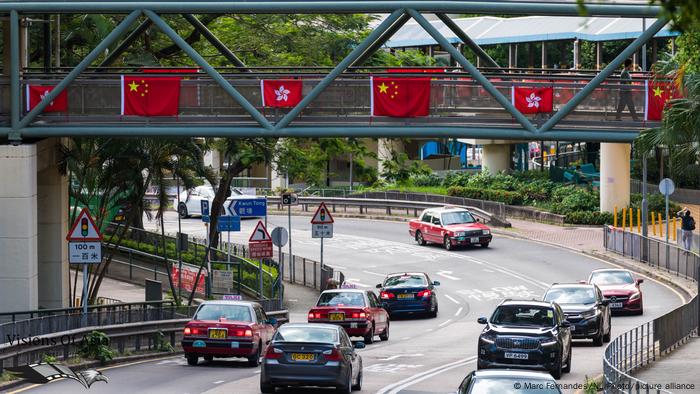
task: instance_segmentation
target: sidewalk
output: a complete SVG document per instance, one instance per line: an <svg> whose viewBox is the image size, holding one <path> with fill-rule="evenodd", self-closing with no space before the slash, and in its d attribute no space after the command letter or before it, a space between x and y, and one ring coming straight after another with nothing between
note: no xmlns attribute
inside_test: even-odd
<svg viewBox="0 0 700 394"><path fill-rule="evenodd" d="M700 375L696 372L700 370L700 338L693 337L685 344L673 352L652 364L650 368L643 369L634 374L635 377L650 384L661 385L660 388L674 393L691 393L700 391Z"/></svg>

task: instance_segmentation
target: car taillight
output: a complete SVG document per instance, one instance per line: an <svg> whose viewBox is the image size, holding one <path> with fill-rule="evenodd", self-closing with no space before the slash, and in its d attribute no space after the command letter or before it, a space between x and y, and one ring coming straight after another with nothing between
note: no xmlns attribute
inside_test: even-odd
<svg viewBox="0 0 700 394"><path fill-rule="evenodd" d="M252 337L252 330L250 329L239 329L235 330L231 330L231 334L234 336L239 337Z"/></svg>
<svg viewBox="0 0 700 394"><path fill-rule="evenodd" d="M200 330L196 328L185 327L185 328L183 332L184 335L198 335L200 334Z"/></svg>
<svg viewBox="0 0 700 394"><path fill-rule="evenodd" d="M309 320L318 319L322 318L321 317L321 313L319 312L309 312L308 317Z"/></svg>
<svg viewBox="0 0 700 394"><path fill-rule="evenodd" d="M339 351L335 348L334 348L330 350L327 350L322 353L326 361L341 361L342 357Z"/></svg>
<svg viewBox="0 0 700 394"><path fill-rule="evenodd" d="M432 293L431 290L427 289L422 291L421 291L417 293L417 297L428 298L430 297Z"/></svg>
<svg viewBox="0 0 700 394"><path fill-rule="evenodd" d="M363 319L367 317L367 313L365 312L353 312L351 316L353 318L358 319Z"/></svg>
<svg viewBox="0 0 700 394"><path fill-rule="evenodd" d="M383 299L390 299L395 298L395 294L384 291L383 290L380 294L380 298Z"/></svg>
<svg viewBox="0 0 700 394"><path fill-rule="evenodd" d="M282 357L283 351L272 346L268 346L264 358L267 359L278 359Z"/></svg>
<svg viewBox="0 0 700 394"><path fill-rule="evenodd" d="M184 330L183 334L186 335L191 335L191 329L189 327L185 327Z"/></svg>

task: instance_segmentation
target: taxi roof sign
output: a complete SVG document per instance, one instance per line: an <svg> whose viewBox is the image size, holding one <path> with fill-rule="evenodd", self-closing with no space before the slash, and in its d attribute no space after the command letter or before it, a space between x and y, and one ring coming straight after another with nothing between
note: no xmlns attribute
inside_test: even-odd
<svg viewBox="0 0 700 394"><path fill-rule="evenodd" d="M335 222L331 215L325 204L326 203L321 202L314 215L311 221L312 224L331 224Z"/></svg>
<svg viewBox="0 0 700 394"><path fill-rule="evenodd" d="M81 241L85 242L90 241L94 242L102 240L102 236L97 227L87 208L83 208L70 229L66 238L69 241Z"/></svg>
<svg viewBox="0 0 700 394"><path fill-rule="evenodd" d="M249 242L272 242L272 238L266 229L262 221L259 221L249 239Z"/></svg>

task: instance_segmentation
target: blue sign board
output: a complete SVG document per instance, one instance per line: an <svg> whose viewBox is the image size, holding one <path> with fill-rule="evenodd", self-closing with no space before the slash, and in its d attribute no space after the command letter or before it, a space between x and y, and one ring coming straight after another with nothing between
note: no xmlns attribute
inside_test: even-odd
<svg viewBox="0 0 700 394"><path fill-rule="evenodd" d="M240 217L236 216L220 216L217 224L217 228L219 232L241 231L240 221Z"/></svg>
<svg viewBox="0 0 700 394"><path fill-rule="evenodd" d="M201 207L201 215L204 216L209 216L209 201L207 200L202 200L200 201Z"/></svg>
<svg viewBox="0 0 700 394"><path fill-rule="evenodd" d="M202 216L201 218L204 223L210 223L210 216L206 215L207 216L203 215Z"/></svg>
<svg viewBox="0 0 700 394"><path fill-rule="evenodd" d="M267 200L264 198L253 198L249 199L233 199L227 208L228 211L231 216L250 217L264 217L267 213Z"/></svg>

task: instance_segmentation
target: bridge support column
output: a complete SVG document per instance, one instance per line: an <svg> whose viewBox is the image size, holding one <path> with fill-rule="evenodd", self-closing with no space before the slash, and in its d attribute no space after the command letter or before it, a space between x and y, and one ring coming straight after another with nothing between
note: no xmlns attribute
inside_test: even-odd
<svg viewBox="0 0 700 394"><path fill-rule="evenodd" d="M630 202L630 169L631 145L623 143L601 143L600 152L600 212L613 212L614 207L622 208L628 206Z"/></svg>
<svg viewBox="0 0 700 394"><path fill-rule="evenodd" d="M500 171L507 171L511 169L511 164L512 160L511 153L511 144L483 144L482 165L482 171L488 171L492 174L496 174Z"/></svg>
<svg viewBox="0 0 700 394"><path fill-rule="evenodd" d="M0 252L0 270L2 274L0 278L0 312L38 309L38 262L37 199L37 145L28 144L18 146L0 145L0 184L4 185L0 190Z"/></svg>
<svg viewBox="0 0 700 394"><path fill-rule="evenodd" d="M58 170L59 153L58 148L61 139L55 138L50 138L37 143L37 171L36 180L37 184L38 230L38 284L39 288L38 301L39 306L43 308L63 308L69 306L69 268L66 236L68 231L69 209L68 177L60 174Z"/></svg>

